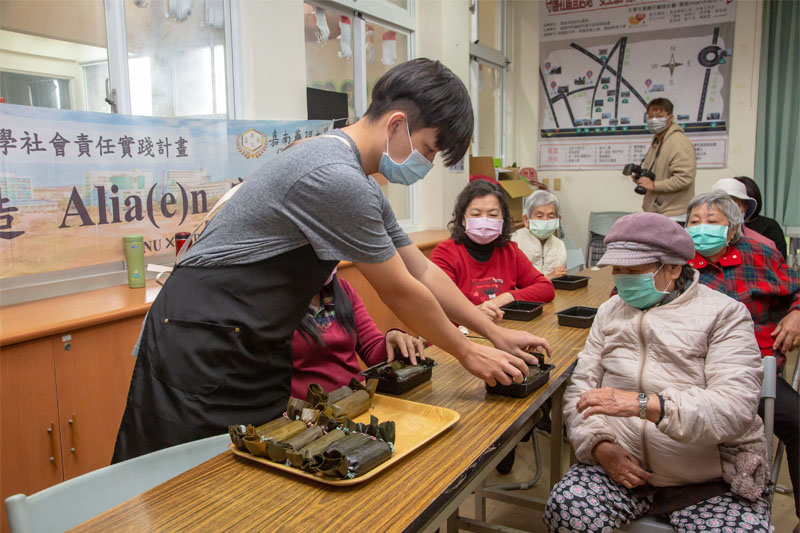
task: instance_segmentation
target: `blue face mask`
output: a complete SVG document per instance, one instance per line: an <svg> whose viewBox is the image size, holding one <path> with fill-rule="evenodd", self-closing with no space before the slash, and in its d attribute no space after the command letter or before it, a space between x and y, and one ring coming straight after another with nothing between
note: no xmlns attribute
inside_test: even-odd
<svg viewBox="0 0 800 533"><path fill-rule="evenodd" d="M696 251L705 257L711 256L722 250L727 244L727 240L728 226L717 225L713 224L699 224L687 228L687 231L692 238Z"/></svg>
<svg viewBox="0 0 800 533"><path fill-rule="evenodd" d="M387 137L387 151L383 153L382 157L379 164L379 172L385 176L387 180L391 183L406 185L411 185L424 177L434 165L417 150L413 148L407 121L406 122L408 137L412 152L404 162L400 163L394 162L388 153L389 145L389 141Z"/></svg>
<svg viewBox="0 0 800 533"><path fill-rule="evenodd" d="M650 308L660 302L670 291L658 291L655 285L654 277L661 269L663 265L655 273L637 274L639 275L627 274L618 274L612 276L621 299L632 306L642 310Z"/></svg>

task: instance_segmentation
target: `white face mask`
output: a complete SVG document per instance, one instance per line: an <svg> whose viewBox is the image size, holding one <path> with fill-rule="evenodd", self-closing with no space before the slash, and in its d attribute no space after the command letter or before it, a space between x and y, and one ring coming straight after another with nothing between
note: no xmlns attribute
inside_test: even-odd
<svg viewBox="0 0 800 533"><path fill-rule="evenodd" d="M554 219L545 220L531 219L529 222L529 229L534 236L541 240L544 240L550 237L559 227L559 219Z"/></svg>
<svg viewBox="0 0 800 533"><path fill-rule="evenodd" d="M647 122L647 126L650 131L655 134L659 134L665 130L667 126L667 118L657 117L648 118Z"/></svg>

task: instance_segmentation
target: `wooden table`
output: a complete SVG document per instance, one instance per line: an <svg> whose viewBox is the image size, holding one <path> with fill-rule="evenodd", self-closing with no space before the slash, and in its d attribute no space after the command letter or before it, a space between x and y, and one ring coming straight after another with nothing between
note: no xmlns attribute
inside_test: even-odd
<svg viewBox="0 0 800 533"><path fill-rule="evenodd" d="M553 349L553 357L549 362L555 366L547 386L526 398L519 399L487 395L483 383L466 372L453 357L436 348L430 348L428 354L438 362L431 381L402 396L408 400L455 409L462 415L457 425L405 460L390 468L375 479L349 488L334 488L273 471L226 452L78 526L75 531L257 530L262 531L433 531L449 516L535 423L537 409L550 397L554 397L553 422L554 448L560 447L561 421L560 396L565 382L585 341L589 329L559 328L554 312L576 305L597 306L607 299L611 286L610 268L597 271L586 270L583 274L592 277L588 287L574 291L558 291L554 302L546 305L542 316L530 322L505 322L506 327L526 330L547 338ZM556 464L551 472L555 481L561 477L559 448Z"/></svg>

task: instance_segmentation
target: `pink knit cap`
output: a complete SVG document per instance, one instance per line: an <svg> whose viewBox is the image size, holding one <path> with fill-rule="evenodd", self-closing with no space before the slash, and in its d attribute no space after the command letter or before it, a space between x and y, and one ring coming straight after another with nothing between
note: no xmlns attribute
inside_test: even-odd
<svg viewBox="0 0 800 533"><path fill-rule="evenodd" d="M664 264L684 264L695 256L694 244L690 235L676 222L662 215L654 213L635 213L621 217L615 222L604 241L607 249L596 266L633 266L657 262Z"/></svg>

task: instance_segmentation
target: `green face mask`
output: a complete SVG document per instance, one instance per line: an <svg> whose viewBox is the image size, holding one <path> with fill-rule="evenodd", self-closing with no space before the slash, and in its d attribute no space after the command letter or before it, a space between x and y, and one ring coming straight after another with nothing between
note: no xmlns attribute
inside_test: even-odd
<svg viewBox="0 0 800 533"><path fill-rule="evenodd" d="M612 276L621 299L632 306L642 310L647 309L657 304L670 292L667 291L658 291L655 285L654 277L661 269L663 265L655 273L637 274L618 274Z"/></svg>
<svg viewBox="0 0 800 533"><path fill-rule="evenodd" d="M541 240L544 240L550 237L559 227L559 220L557 219L543 220L531 219L529 222L529 229L534 236Z"/></svg>
<svg viewBox="0 0 800 533"><path fill-rule="evenodd" d="M687 228L687 231L692 238L696 251L705 257L711 256L717 253L727 245L727 240L728 226L724 226L712 224L699 224Z"/></svg>

